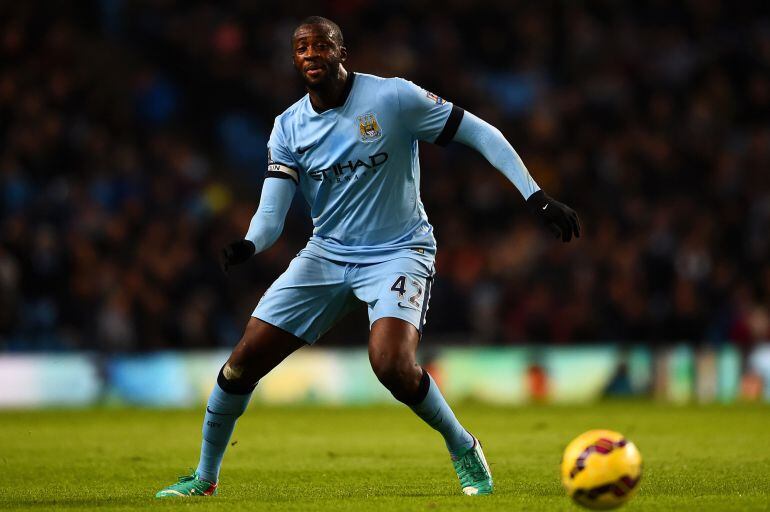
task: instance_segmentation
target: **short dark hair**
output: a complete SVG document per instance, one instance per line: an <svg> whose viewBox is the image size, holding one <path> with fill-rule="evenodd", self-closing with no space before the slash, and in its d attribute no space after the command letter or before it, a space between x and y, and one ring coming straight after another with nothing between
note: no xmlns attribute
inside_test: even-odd
<svg viewBox="0 0 770 512"><path fill-rule="evenodd" d="M340 46L344 45L343 35L339 26L329 19L319 16L310 16L303 19L295 29L294 34L301 27L307 25L318 25L323 26L329 30L332 39Z"/></svg>

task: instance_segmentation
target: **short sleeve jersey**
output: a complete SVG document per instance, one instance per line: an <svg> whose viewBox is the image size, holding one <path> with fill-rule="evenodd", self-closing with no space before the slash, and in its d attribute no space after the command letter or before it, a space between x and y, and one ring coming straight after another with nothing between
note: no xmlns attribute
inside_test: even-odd
<svg viewBox="0 0 770 512"><path fill-rule="evenodd" d="M435 255L436 241L419 195L420 179L418 140L445 145L453 138L463 116L462 109L404 79L379 77L357 73L348 79L344 104L320 113L313 110L308 94L276 118L268 145L268 177L290 179L297 183L309 205L314 229L306 250L329 259L354 263L372 263L385 260L396 250L412 249L427 255Z"/></svg>

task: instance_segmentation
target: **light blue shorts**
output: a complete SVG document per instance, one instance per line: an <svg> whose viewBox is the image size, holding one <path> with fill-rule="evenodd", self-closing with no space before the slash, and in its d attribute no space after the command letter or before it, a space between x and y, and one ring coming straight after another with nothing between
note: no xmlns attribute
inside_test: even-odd
<svg viewBox="0 0 770 512"><path fill-rule="evenodd" d="M329 260L303 251L292 260L288 268L268 289L251 315L297 336L309 344L313 344L361 301L367 304L370 327L377 320L384 317L394 317L407 321L416 327L421 334L427 312L434 272L431 258L426 255L413 255L407 250L394 253L393 258L381 263L369 264L348 264Z"/></svg>

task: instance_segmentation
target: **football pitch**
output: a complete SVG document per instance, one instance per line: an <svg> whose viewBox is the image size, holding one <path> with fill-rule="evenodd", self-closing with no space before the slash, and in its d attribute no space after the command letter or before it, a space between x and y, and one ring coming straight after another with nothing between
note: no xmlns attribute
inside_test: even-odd
<svg viewBox="0 0 770 512"><path fill-rule="evenodd" d="M640 492L625 510L685 511L770 510L770 407L755 405L681 407L640 402L614 402L585 406L536 406L505 408L469 404L455 407L460 420L483 441L497 487L494 496L463 497L439 435L423 424L404 407L323 408L319 407L251 408L239 422L224 464L218 497L183 500L156 500L153 494L197 463L202 411L102 409L84 411L0 412L0 509L21 510L297 510L348 510L353 511L440 510L579 510L564 495L559 481L558 466L562 449L575 435L592 428L610 428L624 433L638 445L645 462Z"/></svg>

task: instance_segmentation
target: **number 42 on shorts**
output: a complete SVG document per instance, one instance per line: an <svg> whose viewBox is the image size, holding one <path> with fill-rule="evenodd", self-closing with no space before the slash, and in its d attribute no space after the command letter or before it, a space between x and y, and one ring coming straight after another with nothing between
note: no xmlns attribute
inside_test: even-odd
<svg viewBox="0 0 770 512"><path fill-rule="evenodd" d="M411 294L408 298L408 302L413 306L419 309L421 308L421 300L424 290L421 284L412 278L410 281L411 287L415 293ZM404 275L399 275L389 290L396 292L398 295L399 300L403 299L407 292L407 282L408 278ZM401 307L409 307L405 305ZM401 306L400 301L399 304Z"/></svg>

